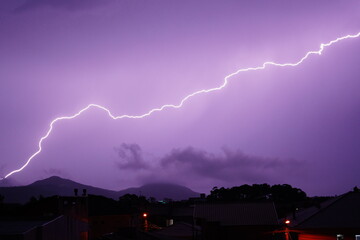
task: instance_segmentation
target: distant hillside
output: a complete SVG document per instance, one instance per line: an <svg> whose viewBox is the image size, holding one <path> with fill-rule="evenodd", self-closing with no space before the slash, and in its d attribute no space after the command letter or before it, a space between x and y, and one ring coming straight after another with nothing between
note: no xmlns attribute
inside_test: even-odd
<svg viewBox="0 0 360 240"><path fill-rule="evenodd" d="M28 201L32 196L37 197L41 195L45 197L56 195L65 196L74 196L74 190L76 187L79 191L79 195L83 194L82 193L82 189L87 189L87 194L101 195L115 199L119 197L116 191L107 190L86 185L75 182L67 179L63 179L59 177L54 176L49 178L42 180L37 181L31 184L26 186L6 187L0 187L0 194L5 196L4 202L19 203L24 203Z"/></svg>
<svg viewBox="0 0 360 240"><path fill-rule="evenodd" d="M162 200L166 198L169 198L175 200L180 200L187 199L191 197L199 197L200 194L195 192L188 188L180 185L164 183L155 183L151 184L147 184L137 188L129 188L118 192L121 196L127 193L145 196L146 197L154 197L158 200Z"/></svg>
<svg viewBox="0 0 360 240"><path fill-rule="evenodd" d="M15 181L12 179L7 178L0 181L0 187L7 187L18 186L19 184Z"/></svg>
<svg viewBox="0 0 360 240"><path fill-rule="evenodd" d="M150 184L137 188L131 188L119 191L119 192L104 189L82 184L55 176L46 179L37 181L27 186L5 187L0 187L0 195L6 196L4 200L7 203L26 203L32 196L38 197L41 195L45 197L56 195L65 196L74 196L74 187L79 190L79 195L82 195L82 189L86 189L88 194L96 195L100 195L117 200L119 197L128 193L132 194L141 195L148 197L152 196L159 200L166 198L170 198L176 200L188 199L190 197L194 197L200 195L187 188L182 186L162 183L156 184Z"/></svg>

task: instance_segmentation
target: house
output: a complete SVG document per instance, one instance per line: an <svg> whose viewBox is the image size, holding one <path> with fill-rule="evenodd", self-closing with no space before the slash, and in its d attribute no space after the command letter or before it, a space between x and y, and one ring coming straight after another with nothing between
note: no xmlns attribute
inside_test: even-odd
<svg viewBox="0 0 360 240"><path fill-rule="evenodd" d="M105 235L109 236L115 234L125 236L131 236L135 235L136 230L142 226L142 211L136 207L128 205L122 205L117 201L102 196L90 195L88 198L88 213L89 235L90 240L94 239L98 239Z"/></svg>
<svg viewBox="0 0 360 240"><path fill-rule="evenodd" d="M193 219L194 207L193 205L184 204L186 205L175 206L171 204L167 204L165 205L154 205L149 207L149 213L151 222L159 226L163 227L172 225L172 223L181 222L189 223L193 223Z"/></svg>
<svg viewBox="0 0 360 240"><path fill-rule="evenodd" d="M277 212L273 203L271 202L256 202L254 203L239 203L217 204L201 204L195 205L194 214L194 218L197 225L201 227L203 239L211 240L214 239L230 240L235 239L239 240L244 239L248 240L267 239L273 239L272 231L273 231L279 227Z"/></svg>
<svg viewBox="0 0 360 240"><path fill-rule="evenodd" d="M155 230L147 232L140 232L138 233L138 237L139 239L148 240L196 240L201 239L201 237L199 233L200 228L191 224L183 222L175 222L175 223L167 227L162 228Z"/></svg>
<svg viewBox="0 0 360 240"><path fill-rule="evenodd" d="M87 203L87 196L78 197L76 196L64 197L54 196L52 197L46 198L34 201L18 209L19 213L12 215L2 216L0 222L0 240L61 240L65 239L72 240L88 240Z"/></svg>
<svg viewBox="0 0 360 240"><path fill-rule="evenodd" d="M288 232L292 234L293 238L300 240L307 240L311 239L326 240L330 239L337 240L356 240L360 239L360 193L356 187L355 190L332 199L328 200L316 207L312 207L298 212L287 219L289 220Z"/></svg>
<svg viewBox="0 0 360 240"><path fill-rule="evenodd" d="M47 220L21 220L17 219L2 221L0 221L0 239L5 240L61 240L65 239L72 240L88 240L87 224L81 221L64 215L61 215L55 218Z"/></svg>

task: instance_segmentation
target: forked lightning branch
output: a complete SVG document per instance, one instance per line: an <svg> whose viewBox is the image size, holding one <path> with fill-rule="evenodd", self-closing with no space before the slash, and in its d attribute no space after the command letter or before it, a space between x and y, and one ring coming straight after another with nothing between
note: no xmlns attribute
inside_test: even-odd
<svg viewBox="0 0 360 240"><path fill-rule="evenodd" d="M319 50L314 51L310 51L305 54L302 58L295 62L291 63L287 63L265 62L261 65L254 67L245 68L239 69L232 73L224 77L222 84L217 87L206 89L199 90L189 94L180 100L178 104L166 104L156 108L154 108L140 115L113 115L109 109L103 106L96 104L90 104L85 107L76 113L70 116L65 116L56 118L50 122L49 128L45 134L45 135L41 137L38 143L38 147L37 151L33 153L21 167L10 172L0 179L1 180L5 179L16 173L17 173L25 169L28 165L35 157L41 153L43 147L42 145L45 140L49 137L56 123L65 120L70 120L75 118L79 116L83 113L93 108L97 108L103 110L111 118L115 120L124 118L137 119L144 118L153 114L153 113L162 111L169 108L175 108L173 109L181 108L188 100L197 95L219 91L227 86L231 78L243 72L252 71L262 70L269 66L286 67L294 67L299 65L302 63L312 55L320 55L323 53L324 49L336 43L346 39L356 38L360 37L360 31L356 34L352 35L348 35L340 37L328 42L320 44Z"/></svg>

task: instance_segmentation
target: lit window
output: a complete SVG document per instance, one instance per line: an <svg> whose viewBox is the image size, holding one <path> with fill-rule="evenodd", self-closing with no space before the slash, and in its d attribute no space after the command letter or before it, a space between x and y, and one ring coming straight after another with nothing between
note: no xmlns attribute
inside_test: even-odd
<svg viewBox="0 0 360 240"><path fill-rule="evenodd" d="M337 240L343 240L344 238L343 234L337 234Z"/></svg>

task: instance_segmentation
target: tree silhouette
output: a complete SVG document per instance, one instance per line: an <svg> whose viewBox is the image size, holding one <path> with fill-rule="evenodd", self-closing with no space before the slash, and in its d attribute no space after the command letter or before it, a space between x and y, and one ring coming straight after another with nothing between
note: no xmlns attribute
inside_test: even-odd
<svg viewBox="0 0 360 240"><path fill-rule="evenodd" d="M208 197L209 200L220 201L245 201L268 200L272 200L275 202L292 202L301 201L306 199L306 193L301 190L302 189L294 188L288 184L276 185L271 186L268 184L262 184L244 185L228 188L220 187L222 188L214 187L211 191Z"/></svg>

